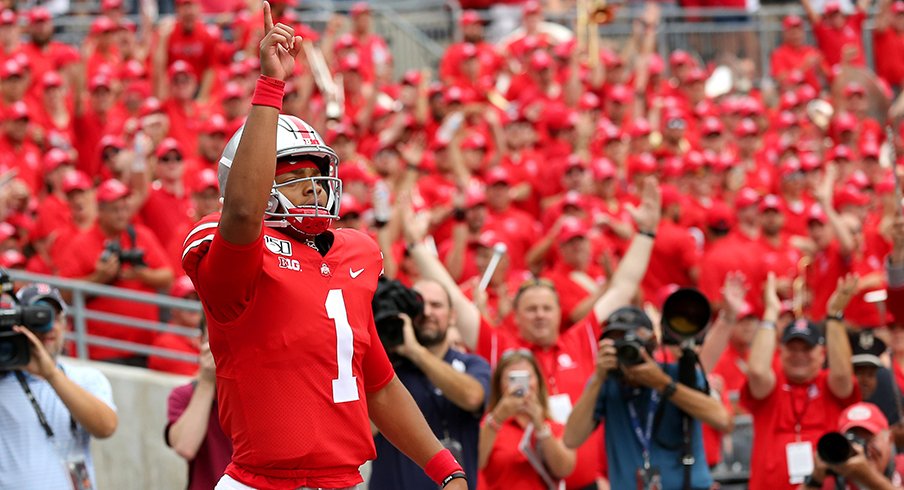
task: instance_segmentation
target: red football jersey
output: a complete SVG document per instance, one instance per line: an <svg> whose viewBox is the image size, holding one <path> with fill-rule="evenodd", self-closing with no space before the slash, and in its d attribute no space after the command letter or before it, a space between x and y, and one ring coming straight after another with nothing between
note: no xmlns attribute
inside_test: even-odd
<svg viewBox="0 0 904 490"><path fill-rule="evenodd" d="M218 214L201 219L185 240L182 265L196 287L207 316L211 349L217 362L217 388L221 422L235 449L227 474L245 484L261 489L294 488L302 486L335 488L355 485L363 481L357 467L376 456L370 427L365 394L383 389L395 374L377 335L370 304L383 266L378 245L362 232L346 229L332 230L335 240L326 257L282 232L265 226L257 241L241 246L231 244L218 235Z"/></svg>

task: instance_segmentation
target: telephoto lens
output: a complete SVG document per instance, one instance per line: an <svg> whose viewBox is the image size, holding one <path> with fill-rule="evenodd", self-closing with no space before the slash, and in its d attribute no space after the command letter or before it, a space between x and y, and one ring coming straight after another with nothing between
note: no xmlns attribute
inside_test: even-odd
<svg viewBox="0 0 904 490"><path fill-rule="evenodd" d="M817 444L817 453L822 460L828 464L834 465L843 463L856 454L856 453L849 439L845 435L838 432L829 432L820 437Z"/></svg>

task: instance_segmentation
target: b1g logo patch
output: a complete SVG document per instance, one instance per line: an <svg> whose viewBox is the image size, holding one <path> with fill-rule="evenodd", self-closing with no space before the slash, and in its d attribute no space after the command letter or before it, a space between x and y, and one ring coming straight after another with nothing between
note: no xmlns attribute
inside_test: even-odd
<svg viewBox="0 0 904 490"><path fill-rule="evenodd" d="M286 256L292 256L292 245L290 241L278 239L270 236L265 236L265 244L268 250L269 250L273 253Z"/></svg>
<svg viewBox="0 0 904 490"><path fill-rule="evenodd" d="M289 259L282 257L278 257L279 263L279 268L295 271L301 271L300 262L295 259Z"/></svg>

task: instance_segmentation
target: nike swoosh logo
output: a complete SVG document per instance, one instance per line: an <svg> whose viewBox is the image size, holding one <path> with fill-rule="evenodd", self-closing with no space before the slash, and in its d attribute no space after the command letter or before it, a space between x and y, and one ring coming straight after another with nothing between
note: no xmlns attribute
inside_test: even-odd
<svg viewBox="0 0 904 490"><path fill-rule="evenodd" d="M350 276L353 278L357 278L364 270L364 268L358 269L360 270L355 271L350 268Z"/></svg>

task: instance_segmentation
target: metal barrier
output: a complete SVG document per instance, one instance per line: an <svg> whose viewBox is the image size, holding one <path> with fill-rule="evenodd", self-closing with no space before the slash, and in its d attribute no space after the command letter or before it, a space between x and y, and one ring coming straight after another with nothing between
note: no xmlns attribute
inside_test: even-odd
<svg viewBox="0 0 904 490"><path fill-rule="evenodd" d="M81 359L88 359L88 346L98 346L114 348L145 355L150 355L197 364L197 356L187 353L88 334L86 326L88 320L98 320L130 328L137 328L162 333L169 333L187 337L194 337L198 335L198 329L172 325L87 309L85 304L90 297L102 296L155 305L162 308L201 311L200 302L182 299L164 295L152 294L81 281L25 272L18 270L9 270L8 273L13 280L23 282L42 282L58 288L72 298L68 314L71 318L73 330L66 333L66 339L74 342L76 349L76 356Z"/></svg>

